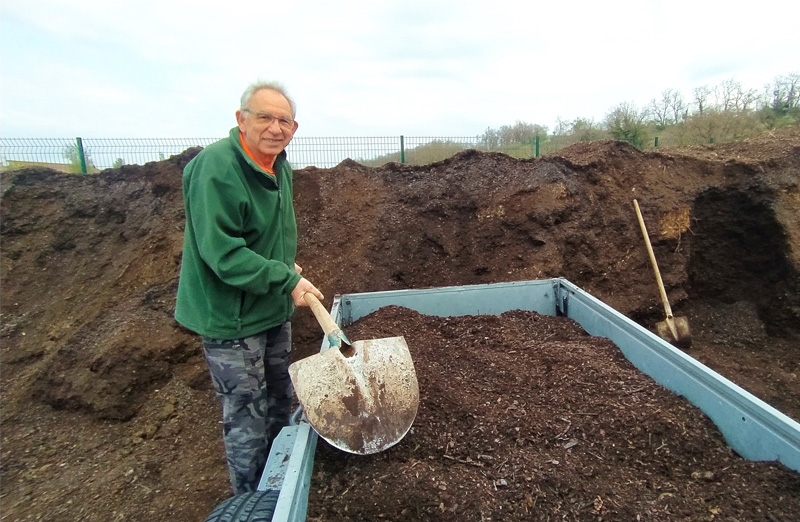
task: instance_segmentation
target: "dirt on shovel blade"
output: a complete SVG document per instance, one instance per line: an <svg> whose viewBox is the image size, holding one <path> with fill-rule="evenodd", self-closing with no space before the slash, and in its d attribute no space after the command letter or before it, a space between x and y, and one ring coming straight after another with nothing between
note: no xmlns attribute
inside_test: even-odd
<svg viewBox="0 0 800 522"><path fill-rule="evenodd" d="M341 450L356 454L367 455L383 451L398 443L410 429L418 409L419 391L414 365L404 337L386 337L352 342L348 348L349 356L345 356L338 347L332 347L322 353L299 360L291 365L290 372L296 395L310 424L328 443Z"/></svg>

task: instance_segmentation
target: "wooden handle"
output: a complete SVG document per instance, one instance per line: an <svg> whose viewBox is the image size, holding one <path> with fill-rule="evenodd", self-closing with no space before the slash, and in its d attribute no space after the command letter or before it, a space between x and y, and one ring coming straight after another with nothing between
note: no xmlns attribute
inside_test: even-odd
<svg viewBox="0 0 800 522"><path fill-rule="evenodd" d="M302 296L311 309L326 335L330 335L340 329L339 327L332 317L317 298L309 292Z"/></svg>
<svg viewBox="0 0 800 522"><path fill-rule="evenodd" d="M667 319L671 319L673 317L661 276L652 247L650 241L649 236L637 201L635 198L633 202L639 223L645 242L652 265L654 273L656 278Z"/></svg>

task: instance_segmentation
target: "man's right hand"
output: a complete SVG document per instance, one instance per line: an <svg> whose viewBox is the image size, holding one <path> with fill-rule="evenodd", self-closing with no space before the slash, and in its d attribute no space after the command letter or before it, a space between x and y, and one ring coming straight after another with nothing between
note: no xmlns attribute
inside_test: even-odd
<svg viewBox="0 0 800 522"><path fill-rule="evenodd" d="M308 307L308 305L303 297L306 293L310 293L317 297L321 302L324 298L324 295L311 283L306 278L301 278L300 280L291 293L294 304L298 307Z"/></svg>

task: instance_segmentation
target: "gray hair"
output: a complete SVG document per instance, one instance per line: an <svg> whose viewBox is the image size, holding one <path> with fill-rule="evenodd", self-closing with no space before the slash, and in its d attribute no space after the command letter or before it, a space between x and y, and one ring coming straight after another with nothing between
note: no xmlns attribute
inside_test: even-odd
<svg viewBox="0 0 800 522"><path fill-rule="evenodd" d="M272 81L257 81L249 86L244 92L241 98L240 105L240 110L248 109L249 104L253 96L258 92L265 89L274 91L282 95L287 100L290 105L293 119L296 115L296 108L294 100L288 95L283 85L278 82Z"/></svg>

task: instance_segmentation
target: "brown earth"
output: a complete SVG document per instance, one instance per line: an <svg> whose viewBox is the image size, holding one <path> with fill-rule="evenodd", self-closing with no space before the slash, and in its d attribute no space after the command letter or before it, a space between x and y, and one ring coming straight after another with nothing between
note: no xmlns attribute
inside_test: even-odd
<svg viewBox="0 0 800 522"><path fill-rule="evenodd" d="M341 452L322 442L317 452L315 483L310 496L309 520L373 520L418 521L641 520L670 522L676 520L794 520L800 512L800 474L777 464L748 462L729 449L715 425L701 412L638 371L608 339L589 336L568 318L541 316L533 312L512 311L499 316L435 318L397 307L386 307L345 329L350 339L381 339L403 330L424 393L414 425L400 444L370 458Z"/></svg>
<svg viewBox="0 0 800 522"><path fill-rule="evenodd" d="M642 153L621 142L584 142L546 158L521 161L508 156L467 151L443 162L421 167L393 164L369 169L348 160L333 169L308 168L295 172L296 206L301 235L299 262L305 274L327 294L564 277L648 328L664 318L631 200L639 200L675 314L688 317L695 338L689 354L794 419L800 419L800 131L768 134L739 143ZM144 166L125 166L95 176L64 175L47 169L2 173L1 516L3 520L200 521L229 494L218 409L196 336L181 329L171 319L181 251L183 212L181 206L180 171L197 150ZM775 464L747 463L728 450L706 418L624 365L607 341L590 338L614 364L606 365L611 374L576 377L575 363L594 368L603 366L593 354L582 360L573 325L551 324L575 354L545 360L509 348L497 350L492 360L503 372L489 372L474 383L452 350L413 353L421 380L421 410L412 433L393 449L361 461L320 444L308 514L316 520L780 520L800 519L798 474ZM320 348L321 332L308 309L294 317L295 353L299 359ZM604 405L602 420L586 414L581 405ZM455 327L427 324L431 335L440 336ZM552 386L537 386L545 363ZM601 481L597 490L568 481ZM610 384L575 389L575 381ZM698 439L678 430L676 418ZM534 412L547 403L550 408L540 418ZM699 458L707 453L717 457L713 462Z"/></svg>

